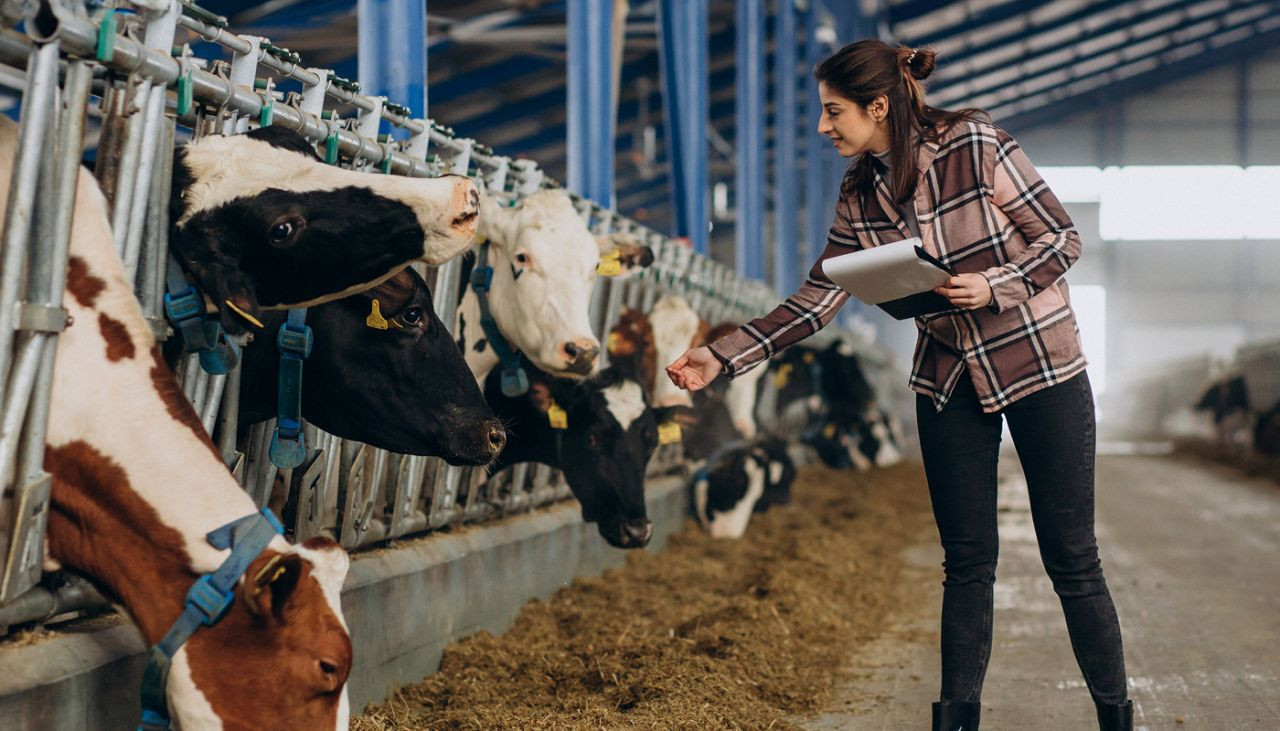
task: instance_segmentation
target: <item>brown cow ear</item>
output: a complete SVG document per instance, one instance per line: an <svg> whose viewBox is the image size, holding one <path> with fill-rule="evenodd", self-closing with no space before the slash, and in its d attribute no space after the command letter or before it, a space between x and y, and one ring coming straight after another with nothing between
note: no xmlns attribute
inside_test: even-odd
<svg viewBox="0 0 1280 731"><path fill-rule="evenodd" d="M284 609L295 590L301 577L303 567L301 557L296 554L284 554L273 552L266 552L251 564L246 572L243 589L244 600L249 611L262 618L273 617L278 621L283 621Z"/></svg>
<svg viewBox="0 0 1280 731"><path fill-rule="evenodd" d="M545 382L538 381L531 384L529 391L529 398L534 407L543 413L547 413L550 409L554 402L549 385Z"/></svg>

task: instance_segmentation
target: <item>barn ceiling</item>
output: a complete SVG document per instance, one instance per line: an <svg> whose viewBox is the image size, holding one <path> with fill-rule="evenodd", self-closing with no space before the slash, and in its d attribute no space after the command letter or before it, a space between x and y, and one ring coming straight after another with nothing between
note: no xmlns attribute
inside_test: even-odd
<svg viewBox="0 0 1280 731"><path fill-rule="evenodd" d="M1280 42L1280 0L890 0L869 21L881 37L914 46L929 45L939 52L939 65L928 85L932 104L945 107L978 106L989 110L997 122L1015 131L1232 61ZM565 176L565 2L551 0L428 0L430 116L508 156L533 158L555 178ZM654 0L632 0L628 15L621 99L618 116L617 197L620 211L663 228L668 218L668 187L662 153L662 107ZM357 77L355 0L204 0L200 5L229 17L234 30L262 35L301 53L308 65L334 67L342 76ZM712 178L732 185L734 129L734 5L732 0L710 0L710 167ZM784 0L769 0L770 13ZM825 0L826 7L850 0Z"/></svg>

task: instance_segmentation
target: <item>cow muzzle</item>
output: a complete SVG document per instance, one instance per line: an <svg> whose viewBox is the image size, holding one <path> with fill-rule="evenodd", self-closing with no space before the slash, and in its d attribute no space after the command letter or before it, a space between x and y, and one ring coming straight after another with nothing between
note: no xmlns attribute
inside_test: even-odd
<svg viewBox="0 0 1280 731"><path fill-rule="evenodd" d="M622 548L641 548L647 546L652 536L652 523L646 519L635 519L621 523L620 530L621 537L620 544Z"/></svg>
<svg viewBox="0 0 1280 731"><path fill-rule="evenodd" d="M450 225L459 235L469 239L473 237L476 231L479 218L480 201L479 192L474 182L464 176L449 176L456 179L452 199L451 210L459 211L453 218Z"/></svg>
<svg viewBox="0 0 1280 731"><path fill-rule="evenodd" d="M559 356L564 364L563 368L567 373L584 376L590 374L596 365L600 350L599 343L590 339L580 338L573 341L562 343L559 349Z"/></svg>

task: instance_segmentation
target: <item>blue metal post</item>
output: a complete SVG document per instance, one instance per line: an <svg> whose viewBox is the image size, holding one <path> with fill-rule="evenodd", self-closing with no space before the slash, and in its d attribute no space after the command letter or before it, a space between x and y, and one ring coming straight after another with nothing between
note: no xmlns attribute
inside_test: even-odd
<svg viewBox="0 0 1280 731"><path fill-rule="evenodd" d="M763 0L738 0L736 4L736 33L737 79L736 122L737 134L735 142L737 163L735 193L736 268L739 275L749 279L764 279L763 225L765 200L763 188L765 144L764 134L765 114L765 25Z"/></svg>
<svg viewBox="0 0 1280 731"><path fill-rule="evenodd" d="M822 59L822 49L818 37L818 12L817 3L811 0L805 16L805 65L808 75L806 94L804 202L809 261L816 261L824 249L834 200L827 200L825 192L825 163L831 147L825 138L817 133L821 109L817 82L812 76L813 71Z"/></svg>
<svg viewBox="0 0 1280 731"><path fill-rule="evenodd" d="M796 183L797 161L797 121L796 26L794 0L779 0L779 11L776 23L775 58L776 140L776 169L773 177L774 185L775 258L774 267L775 289L781 293L790 292L799 285L798 268L799 234L797 227L798 192Z"/></svg>
<svg viewBox="0 0 1280 731"><path fill-rule="evenodd" d="M675 214L675 235L688 237L695 252L708 254L707 190L708 186L706 129L708 124L708 0L660 0L658 10L661 38L661 60L665 117L665 152L671 168L673 207Z"/></svg>
<svg viewBox="0 0 1280 731"><path fill-rule="evenodd" d="M613 1L609 0L571 0L568 4L568 58L567 151L568 189L607 207L613 208L615 132L614 128L612 70L612 45Z"/></svg>
<svg viewBox="0 0 1280 731"><path fill-rule="evenodd" d="M386 96L393 102L406 105L415 117L426 117L427 110L426 0L358 0L358 78L365 94Z"/></svg>

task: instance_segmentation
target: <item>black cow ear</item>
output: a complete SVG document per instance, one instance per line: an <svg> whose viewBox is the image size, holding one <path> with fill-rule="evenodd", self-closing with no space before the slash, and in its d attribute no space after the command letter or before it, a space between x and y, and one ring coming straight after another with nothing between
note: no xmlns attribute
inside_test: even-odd
<svg viewBox="0 0 1280 731"><path fill-rule="evenodd" d="M671 406L655 407L653 409L655 420L660 424L673 421L680 424L683 427L690 427L696 425L699 421L697 413L693 408L682 405Z"/></svg>
<svg viewBox="0 0 1280 731"><path fill-rule="evenodd" d="M543 413L547 413L554 402L554 398L551 392L550 385L544 381L535 381L531 383L528 394L530 402L538 410Z"/></svg>
<svg viewBox="0 0 1280 731"><path fill-rule="evenodd" d="M283 127L273 126L257 128L247 133L248 137L266 142L274 147L294 151L318 161L322 161L311 142L304 136L297 132Z"/></svg>
<svg viewBox="0 0 1280 731"><path fill-rule="evenodd" d="M234 335L261 329L263 313L252 281L242 268L239 252L233 241L215 226L195 222L177 231L170 242L174 252L194 279L197 287L212 301L219 312L223 327L229 333Z"/></svg>

